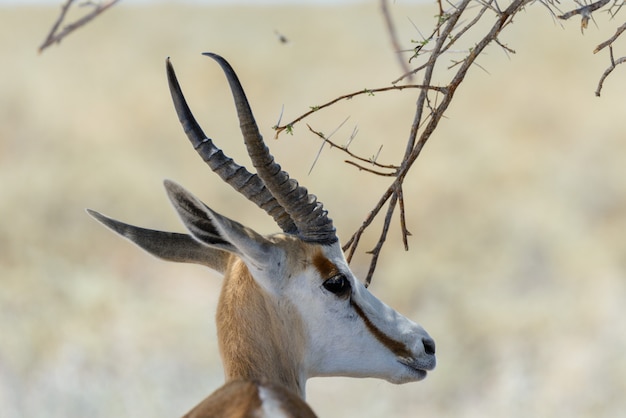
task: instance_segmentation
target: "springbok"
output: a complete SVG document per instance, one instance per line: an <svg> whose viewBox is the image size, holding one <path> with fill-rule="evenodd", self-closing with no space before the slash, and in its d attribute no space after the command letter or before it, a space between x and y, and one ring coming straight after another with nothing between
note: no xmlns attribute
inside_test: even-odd
<svg viewBox="0 0 626 418"><path fill-rule="evenodd" d="M304 400L306 379L316 376L377 377L397 384L422 380L436 365L435 342L422 327L401 315L373 296L351 271L344 256L332 222L320 202L286 173L274 160L260 134L243 89L232 67L218 55L205 53L222 67L232 91L245 144L257 174L253 174L227 156L204 134L187 105L169 58L166 62L169 87L180 122L193 146L214 172L248 199L271 215L283 232L264 236L214 211L173 181L164 181L167 194L189 234L158 231L129 225L88 210L94 218L155 256L171 261L203 264L225 275L216 315L218 337L226 383L185 416L193 417L315 417Z"/></svg>

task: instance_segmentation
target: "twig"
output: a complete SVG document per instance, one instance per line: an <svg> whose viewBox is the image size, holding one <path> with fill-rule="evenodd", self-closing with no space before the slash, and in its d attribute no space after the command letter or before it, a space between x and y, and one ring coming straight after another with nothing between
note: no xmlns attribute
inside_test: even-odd
<svg viewBox="0 0 626 418"><path fill-rule="evenodd" d="M593 53L597 53L601 50L607 46L611 45L625 30L626 32L626 23L625 23L617 29L615 34L612 37L598 45L594 50Z"/></svg>
<svg viewBox="0 0 626 418"><path fill-rule="evenodd" d="M509 53L514 54L516 54L516 51L513 49L502 43L501 43L499 39L495 39L495 42L504 50L507 55L507 57Z"/></svg>
<svg viewBox="0 0 626 418"><path fill-rule="evenodd" d="M345 163L353 166L357 168L361 171L365 171L370 173L376 175L384 177L395 177L395 172L386 173L384 172L374 170L365 166L363 166L353 161L348 160L344 160Z"/></svg>
<svg viewBox="0 0 626 418"><path fill-rule="evenodd" d="M389 10L388 0L381 0L382 16L404 74L387 87L361 90L338 97L320 106L315 106L291 122L281 126L282 115L274 128L276 138L284 131L291 132L295 125L319 110L327 108L342 100L348 100L360 95L411 88L419 90L404 154L400 165L385 165L378 163L377 156L370 158L360 157L348 150L351 141L354 137L356 128L345 146L337 145L324 135L307 125L309 130L324 140L313 166L326 143L347 153L350 158L346 163L372 174L394 178L359 227L343 247L348 261L352 260L363 235L385 207L386 209L378 241L368 253L371 257L370 266L365 280L366 286L370 283L387 238L394 212L399 209L400 225L404 247L408 250L408 238L411 234L406 227L406 210L403 192L403 183L425 145L430 139L453 99L456 91L473 65L481 68L477 63L478 58L489 44L496 44L508 54L516 52L500 41L499 36L504 28L513 22L513 17L533 0L509 0L508 7L502 11L497 0L457 0L454 4L448 0L436 0L438 15L432 33L411 50L413 54L405 64L395 26ZM75 30L82 27L120 0L102 0L87 14L74 22L64 26L64 22L75 0L65 0L60 13L45 41L39 48L40 52L54 43L58 43ZM442 86L433 86L436 68L445 54L450 54L454 46L469 38L469 33L476 33L484 27L477 23L486 21L488 16L495 17L495 21L478 42L468 49L464 46L454 47L466 54L464 59L453 61L453 65L437 74L437 80L449 77L446 81L437 82ZM565 20L577 15L582 17L581 30L586 27L594 12L607 5L612 0L601 0L588 4L566 13L559 11L555 0L538 0L552 15ZM610 65L600 79L595 94L599 96L605 80L617 66L626 62L626 57L615 59L613 53L613 43L626 29L624 23L611 38L597 46L594 54L609 46ZM395 85L401 81L422 73L422 84ZM613 0L608 12L613 18L623 5L623 1ZM411 59L420 59L418 67L412 70L408 69ZM451 10L445 11L444 4ZM473 3L478 7L471 7Z"/></svg>
<svg viewBox="0 0 626 418"><path fill-rule="evenodd" d="M618 65L622 64L626 62L626 56L620 58L616 60L613 56L613 50L612 46L609 46L610 54L611 64L604 72L599 81L595 94L598 97L600 97L603 84L605 80L609 75L616 67Z"/></svg>
<svg viewBox="0 0 626 418"><path fill-rule="evenodd" d="M380 199L361 226L343 248L348 251L350 259L354 253L362 235L388 200L389 202L380 237L377 243L372 250L368 252L372 257L365 283L370 283L386 238L393 212L400 201L400 219L403 236L403 242L407 248L409 233L406 229L404 200L402 194L402 184L408 173L435 130L451 102L458 87L465 78L467 73L478 57L490 43L495 41L502 30L512 22L512 17L527 4L530 0L514 0L508 8L498 14L496 21L484 37L469 52L468 56L460 64L456 72L442 93L442 101L430 108L429 94L432 90L424 89L420 92L404 158L394 181ZM467 7L471 0L465 0L457 5L456 11L449 16L445 25L440 27L441 34L437 39L425 68L423 85L429 85L432 80L435 65L445 49L452 45L445 40L455 39L453 33L459 19ZM474 19L460 31L465 31L475 23ZM426 108L430 109L425 119L423 113ZM422 128L423 118L428 121ZM478 13L484 13L484 9Z"/></svg>
<svg viewBox="0 0 626 418"><path fill-rule="evenodd" d="M453 45L471 28L478 23L486 11L490 9L490 5L493 0L489 0L489 1L483 4L483 6L473 19L453 36L450 40L447 45L442 48L441 53L443 53L450 49L451 46Z"/></svg>
<svg viewBox="0 0 626 418"><path fill-rule="evenodd" d="M446 89L442 87L425 85L415 85L411 84L409 85L391 86L373 89L365 89L340 96L320 106L314 106L308 111L287 124L273 127L276 132L275 137L276 139L283 131L292 129L294 125L311 115L340 101L344 100L348 100L364 94L371 95L375 93L390 91L394 90L399 91L406 89L421 89L432 90L441 92L445 92Z"/></svg>
<svg viewBox="0 0 626 418"><path fill-rule="evenodd" d="M606 78L610 75L617 65L623 64L626 60L626 57L622 57L616 60L614 57L613 49L613 45L612 45L623 32L626 31L626 23L618 28L613 36L607 40L598 45L594 50L594 54L597 53L608 46L609 48L610 65L604 72L600 78L595 94L598 97L600 97L604 82Z"/></svg>
<svg viewBox="0 0 626 418"><path fill-rule="evenodd" d="M409 70L408 64L403 58L402 53L402 49L399 42L396 29L390 12L388 8L388 0L381 0L381 10L393 48L397 58L399 64L401 68L404 73L408 73L410 69ZM413 76L409 77L409 82L412 82L412 77Z"/></svg>
<svg viewBox="0 0 626 418"><path fill-rule="evenodd" d="M394 172L390 173L383 173L362 167L355 163L351 161L344 161L347 163L355 166L363 170L371 172L378 175L385 176L394 176L396 171L398 170L399 166L387 164L381 164L374 160L361 157L355 154L348 149L348 146L341 146L337 144L332 141L321 132L317 131L307 124L308 129L324 141L324 143L328 143L331 147L339 149L346 153L351 157L361 162L368 163L372 165L380 168L394 170Z"/></svg>
<svg viewBox="0 0 626 418"><path fill-rule="evenodd" d="M415 114L401 167L393 183L381 197L366 219L344 246L344 251L348 252L347 259L350 261L360 241L361 236L377 216L387 201L391 198L386 216L383 225L383 230L375 247L368 253L372 255L369 269L365 281L366 285L371 282L386 236L386 232L390 226L391 218L398 197L397 192L413 162L409 162L409 157L413 155L416 137L421 123L423 111L429 90L422 89L418 98ZM439 56L438 52L440 51L447 37L454 27L466 6L472 0L463 0L456 12L447 19L442 34L438 37L425 69L424 85L428 86L432 81L435 65ZM449 92L449 88L442 91L446 96Z"/></svg>
<svg viewBox="0 0 626 418"><path fill-rule="evenodd" d="M379 239L374 248L367 253L372 255L372 258L370 262L370 265L364 284L366 288L370 285L374 272L376 268L378 259L381 253L382 248L386 240L391 222L392 217L398 200L398 193L394 192L391 197Z"/></svg>
<svg viewBox="0 0 626 418"><path fill-rule="evenodd" d="M405 251L409 251L408 237L412 235L408 230L406 226L406 218L404 202L403 191L401 187L398 193L399 198L400 220L402 236Z"/></svg>
<svg viewBox="0 0 626 418"><path fill-rule="evenodd" d="M344 244L342 248L345 253L346 251L346 258L348 262L350 262L358 246L361 237L364 232L371 224L387 201L391 196L393 192L389 187L386 192L381 197L378 202L370 212L361 225L353 234L351 238Z"/></svg>
<svg viewBox="0 0 626 418"><path fill-rule="evenodd" d="M313 131L315 133L319 136L325 140L320 147L309 170L308 174L310 175L314 168L322 152L324 147L327 142L331 144L330 139L348 120L349 116L340 123L338 127L334 130L327 136L323 135L321 132L317 132ZM311 127L307 124L307 125L312 132Z"/></svg>
<svg viewBox="0 0 626 418"><path fill-rule="evenodd" d="M611 0L598 0L598 1L581 7L565 13L556 17L560 18L558 19L566 20L574 16L579 14L584 17L589 16L593 12L607 4Z"/></svg>
<svg viewBox="0 0 626 418"><path fill-rule="evenodd" d="M586 5L563 14L558 16L559 19L566 20L576 15L581 14L581 33L588 27L588 23L592 16L593 12L606 5L610 0L599 0L599 1Z"/></svg>
<svg viewBox="0 0 626 418"><path fill-rule="evenodd" d="M53 25L49 33L46 38L42 44L39 48L39 54L48 46L55 42L54 39L54 35L63 21L72 4L76 0L67 0L61 7L61 11L57 19Z"/></svg>
<svg viewBox="0 0 626 418"><path fill-rule="evenodd" d="M68 12L75 0L68 0L61 6L61 11L58 17L44 41L38 49L39 53L41 53L47 48L55 43L59 43L72 32L83 26L120 1L121 0L109 0L103 3L97 3L92 11L81 18L71 23L64 26L60 29L65 19Z"/></svg>

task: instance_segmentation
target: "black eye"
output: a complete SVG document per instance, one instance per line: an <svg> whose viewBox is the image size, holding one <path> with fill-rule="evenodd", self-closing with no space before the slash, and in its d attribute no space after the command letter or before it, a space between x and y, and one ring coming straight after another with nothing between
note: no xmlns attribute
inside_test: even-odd
<svg viewBox="0 0 626 418"><path fill-rule="evenodd" d="M330 292L338 296L343 296L347 294L351 290L351 286L349 281L344 274L339 274L326 280L323 284L323 287Z"/></svg>

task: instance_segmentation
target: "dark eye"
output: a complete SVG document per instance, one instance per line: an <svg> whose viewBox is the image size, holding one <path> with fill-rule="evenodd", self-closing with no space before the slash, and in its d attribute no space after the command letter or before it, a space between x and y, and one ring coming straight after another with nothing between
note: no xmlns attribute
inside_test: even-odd
<svg viewBox="0 0 626 418"><path fill-rule="evenodd" d="M351 290L351 286L349 281L344 274L339 274L326 280L323 284L323 287L330 292L338 296L343 296L347 294Z"/></svg>

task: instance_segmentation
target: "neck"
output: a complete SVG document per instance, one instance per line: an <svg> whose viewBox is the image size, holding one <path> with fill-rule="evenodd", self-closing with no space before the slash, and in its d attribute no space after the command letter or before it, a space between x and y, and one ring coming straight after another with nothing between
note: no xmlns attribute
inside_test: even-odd
<svg viewBox="0 0 626 418"><path fill-rule="evenodd" d="M226 272L217 312L217 322L218 338L227 382L240 379L279 384L304 398L306 378L305 373L301 370L303 351L302 327L299 315L293 306L278 305L273 297L263 290L254 280L243 262L236 260Z"/></svg>

